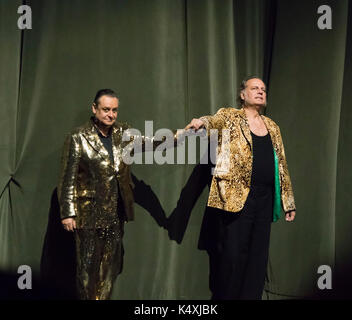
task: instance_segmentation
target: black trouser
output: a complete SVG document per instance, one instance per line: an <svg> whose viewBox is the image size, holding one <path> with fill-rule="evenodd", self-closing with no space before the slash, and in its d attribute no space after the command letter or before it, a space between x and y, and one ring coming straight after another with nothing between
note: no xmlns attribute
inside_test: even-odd
<svg viewBox="0 0 352 320"><path fill-rule="evenodd" d="M252 186L244 207L240 212L236 213L224 212L217 212L219 230L215 245L212 250L208 250L210 263L210 288L213 294L212 299L226 300L241 299L261 299L264 286L268 257L270 233L273 209L273 194L271 186Z"/></svg>

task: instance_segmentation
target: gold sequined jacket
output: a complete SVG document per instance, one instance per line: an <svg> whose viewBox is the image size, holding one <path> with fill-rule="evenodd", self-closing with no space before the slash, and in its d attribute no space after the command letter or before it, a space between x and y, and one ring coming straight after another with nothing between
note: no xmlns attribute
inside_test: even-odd
<svg viewBox="0 0 352 320"><path fill-rule="evenodd" d="M64 144L62 159L62 167L58 185L58 196L61 219L75 217L77 228L105 228L119 223L121 219L125 221L130 221L134 219L134 213L133 206L134 202L133 191L134 185L131 178L130 167L125 160L126 153L132 153L153 150L161 144L165 142L164 138L158 140L154 138L125 132L131 127L126 123L116 122L112 127L111 135L112 139L113 164L110 160L108 152L103 145L98 135L92 119L84 125L73 130L67 137ZM169 148L177 145L177 132L175 131L173 138L167 146ZM129 142L141 142L140 149Z"/></svg>
<svg viewBox="0 0 352 320"><path fill-rule="evenodd" d="M62 167L58 187L58 196L60 207L61 219L75 216L77 228L101 228L106 227L118 222L117 210L119 201L123 201L124 215L123 220L129 221L134 219L133 204L134 202L132 190L133 186L129 166L122 161L122 150L125 144L122 140L123 130L128 129L128 125L124 123L114 123L111 134L114 163L111 162L107 151L101 142L92 120L84 125L75 129L72 133L68 135L65 141L62 157ZM121 199L118 196L118 188L120 189Z"/></svg>
<svg viewBox="0 0 352 320"><path fill-rule="evenodd" d="M230 107L219 109L215 115L202 117L200 118L204 123L209 135L212 129L217 129L219 133L216 164L213 174L208 202L208 206L217 208L232 212L238 212L243 208L250 190L252 167L252 154L253 146L248 122L244 110ZM287 212L295 209L295 202L282 139L279 127L274 121L267 117L262 115L262 118L267 128L271 138L273 146L276 164L277 179L277 193L281 200L282 209ZM222 133L222 129L227 129L226 139Z"/></svg>

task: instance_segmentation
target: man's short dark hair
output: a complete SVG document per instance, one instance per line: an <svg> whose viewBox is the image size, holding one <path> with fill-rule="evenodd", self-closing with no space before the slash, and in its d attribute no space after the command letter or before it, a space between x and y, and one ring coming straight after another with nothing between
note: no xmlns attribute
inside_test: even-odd
<svg viewBox="0 0 352 320"><path fill-rule="evenodd" d="M100 97L105 96L113 97L118 99L118 97L116 93L113 90L109 89L102 89L98 90L94 99L94 103L97 107L99 102Z"/></svg>
<svg viewBox="0 0 352 320"><path fill-rule="evenodd" d="M264 84L264 81L259 77L255 75L250 75L243 79L241 83L239 88L237 97L237 101L240 106L243 106L244 101L241 97L241 93L246 87L247 81L253 79L258 79L262 81Z"/></svg>

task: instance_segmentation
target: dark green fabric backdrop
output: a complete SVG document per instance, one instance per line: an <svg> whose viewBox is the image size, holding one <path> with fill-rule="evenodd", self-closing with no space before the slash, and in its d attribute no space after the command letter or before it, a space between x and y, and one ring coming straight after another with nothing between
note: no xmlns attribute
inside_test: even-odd
<svg viewBox="0 0 352 320"><path fill-rule="evenodd" d="M56 186L64 135L74 127L86 121L90 114L90 105L96 91L106 87L115 89L120 97L120 118L144 132L144 120L154 120L154 128L182 128L194 117L215 113L220 106L235 105L237 88L242 78L249 74L258 74L268 83L269 101L266 114L280 125L284 141L297 204L297 220L291 225L282 220L273 225L265 298L270 299L347 295L352 283L350 274L352 244L349 194L351 189L351 108L352 3L347 0L331 1L248 0L114 0L98 1L68 0L35 0L23 2L31 6L33 15L32 29L22 31L17 28L17 8L23 1L1 0L0 5L0 159L0 271L15 273L19 265L28 264L38 275L52 194ZM140 206L136 205L136 220L126 226L124 271L117 279L113 294L113 299L209 299L207 253L196 248L208 190L205 188L193 210L181 244L169 239L168 232L159 226L150 214ZM151 187L168 217L176 206L182 190L195 165L133 165L134 175ZM317 287L319 265L330 265L334 272L332 291L320 291ZM317 25L319 6L324 4L333 8L332 30L320 30Z"/></svg>

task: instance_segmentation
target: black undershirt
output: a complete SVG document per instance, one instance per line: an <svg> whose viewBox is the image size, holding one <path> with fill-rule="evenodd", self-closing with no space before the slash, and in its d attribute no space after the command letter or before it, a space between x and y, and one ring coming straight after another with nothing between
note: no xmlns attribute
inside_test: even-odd
<svg viewBox="0 0 352 320"><path fill-rule="evenodd" d="M111 163L112 163L113 165L114 161L112 146L112 142L111 129L109 132L108 136L104 136L97 128L98 137L99 135L100 140L104 146L105 148L108 152Z"/></svg>
<svg viewBox="0 0 352 320"><path fill-rule="evenodd" d="M253 157L252 178L251 185L265 185L272 186L274 183L274 156L272 143L269 132L266 136L258 136L251 132L252 139L253 145Z"/></svg>
<svg viewBox="0 0 352 320"><path fill-rule="evenodd" d="M104 136L96 127L98 135L101 141L105 148L108 152L111 163L112 164L114 164L114 160L112 144L112 131L110 128L108 135L109 136ZM117 211L119 216L122 221L127 221L124 207L119 184L116 175L114 180L115 180L117 188L118 194L118 211Z"/></svg>

